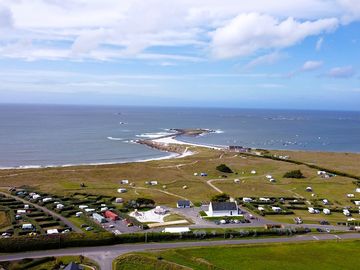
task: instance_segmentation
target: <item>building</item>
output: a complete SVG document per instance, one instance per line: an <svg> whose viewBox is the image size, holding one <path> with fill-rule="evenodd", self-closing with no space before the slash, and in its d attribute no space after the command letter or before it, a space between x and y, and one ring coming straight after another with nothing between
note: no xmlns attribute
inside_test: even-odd
<svg viewBox="0 0 360 270"><path fill-rule="evenodd" d="M28 223L24 224L22 224L22 230L32 230L34 227L32 224Z"/></svg>
<svg viewBox="0 0 360 270"><path fill-rule="evenodd" d="M115 203L123 203L124 202L123 198L116 198L115 201Z"/></svg>
<svg viewBox="0 0 360 270"><path fill-rule="evenodd" d="M127 189L123 188L120 188L116 191L118 191L118 193L123 193L127 192Z"/></svg>
<svg viewBox="0 0 360 270"><path fill-rule="evenodd" d="M329 209L325 208L324 207L323 212L325 215L330 215L331 213L331 211Z"/></svg>
<svg viewBox="0 0 360 270"><path fill-rule="evenodd" d="M59 209L63 209L64 207L64 205L59 203L59 204L56 205L56 208Z"/></svg>
<svg viewBox="0 0 360 270"><path fill-rule="evenodd" d="M109 210L108 210L104 212L104 215L105 217L110 219L114 221L119 219L119 216L113 212Z"/></svg>
<svg viewBox="0 0 360 270"><path fill-rule="evenodd" d="M47 235L56 234L60 233L59 232L58 229L50 229L46 231Z"/></svg>
<svg viewBox="0 0 360 270"><path fill-rule="evenodd" d="M229 145L229 149L230 151L239 152L246 153L251 152L251 148L247 148L242 146L231 145L230 147Z"/></svg>
<svg viewBox="0 0 360 270"><path fill-rule="evenodd" d="M252 199L247 197L245 197L242 199L244 203L247 203L252 202Z"/></svg>
<svg viewBox="0 0 360 270"><path fill-rule="evenodd" d="M191 202L188 200L180 200L178 201L177 202L177 208L190 208L191 206Z"/></svg>
<svg viewBox="0 0 360 270"><path fill-rule="evenodd" d="M123 184L129 184L129 180L125 179L123 180L121 180L120 183Z"/></svg>
<svg viewBox="0 0 360 270"><path fill-rule="evenodd" d="M279 207L273 206L272 209L273 212L279 213L283 210Z"/></svg>
<svg viewBox="0 0 360 270"><path fill-rule="evenodd" d="M105 223L106 221L106 219L101 215L97 213L93 213L92 217L98 222L101 223Z"/></svg>
<svg viewBox="0 0 360 270"><path fill-rule="evenodd" d="M239 216L239 210L237 205L236 202L210 202L209 207L207 214L210 217L231 216Z"/></svg>
<svg viewBox="0 0 360 270"><path fill-rule="evenodd" d="M156 206L154 210L154 213L160 215L165 215L168 211L164 208L160 206Z"/></svg>

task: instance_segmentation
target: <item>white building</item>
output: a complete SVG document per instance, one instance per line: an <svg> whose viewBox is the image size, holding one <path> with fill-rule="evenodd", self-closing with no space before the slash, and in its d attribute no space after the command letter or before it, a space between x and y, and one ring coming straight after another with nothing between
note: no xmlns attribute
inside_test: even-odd
<svg viewBox="0 0 360 270"><path fill-rule="evenodd" d="M58 234L59 233L58 229L49 229L45 232L49 235L54 234Z"/></svg>
<svg viewBox="0 0 360 270"><path fill-rule="evenodd" d="M330 215L331 213L331 211L329 209L325 208L324 207L323 212L325 215Z"/></svg>
<svg viewBox="0 0 360 270"><path fill-rule="evenodd" d="M46 203L47 202L49 202L53 199L49 197L46 198L45 197L42 201Z"/></svg>
<svg viewBox="0 0 360 270"><path fill-rule="evenodd" d="M323 199L322 201L324 205L328 205L329 203L330 202L326 199Z"/></svg>
<svg viewBox="0 0 360 270"><path fill-rule="evenodd" d="M34 228L32 224L28 223L24 224L22 224L22 229L25 230L32 230Z"/></svg>
<svg viewBox="0 0 360 270"><path fill-rule="evenodd" d="M101 223L105 223L106 221L105 217L104 217L101 215L97 213L93 213L92 217L98 222Z"/></svg>
<svg viewBox="0 0 360 270"><path fill-rule="evenodd" d="M83 209L82 210L86 208L88 208L88 206L86 205L79 205L79 209Z"/></svg>
<svg viewBox="0 0 360 270"><path fill-rule="evenodd" d="M127 192L127 189L123 188L120 188L116 191L119 193L123 193Z"/></svg>
<svg viewBox="0 0 360 270"><path fill-rule="evenodd" d="M241 200L243 200L243 202L248 203L248 202L252 202L252 199L247 197L245 197Z"/></svg>
<svg viewBox="0 0 360 270"><path fill-rule="evenodd" d="M344 209L343 212L344 215L347 216L351 216L351 214L349 210L348 209Z"/></svg>
<svg viewBox="0 0 360 270"><path fill-rule="evenodd" d="M356 206L360 206L360 201L354 201L354 202Z"/></svg>
<svg viewBox="0 0 360 270"><path fill-rule="evenodd" d="M210 202L208 212L207 210L207 214L209 217L213 217L232 216L240 216L240 213L237 205L236 202Z"/></svg>
<svg viewBox="0 0 360 270"><path fill-rule="evenodd" d="M64 207L64 205L59 203L59 204L56 205L56 208L59 209L63 209Z"/></svg>
<svg viewBox="0 0 360 270"><path fill-rule="evenodd" d="M177 208L190 208L191 206L191 202L188 200L180 200L178 201L177 202Z"/></svg>
<svg viewBox="0 0 360 270"><path fill-rule="evenodd" d="M270 198L265 198L261 197L260 199L259 197L259 201L264 202L270 202Z"/></svg>
<svg viewBox="0 0 360 270"><path fill-rule="evenodd" d="M120 183L123 184L129 184L129 180L125 179L123 180L121 180Z"/></svg>
<svg viewBox="0 0 360 270"><path fill-rule="evenodd" d="M190 232L190 231L189 227L170 227L168 228L169 227L165 228L164 229L162 232L167 233L183 233Z"/></svg>
<svg viewBox="0 0 360 270"><path fill-rule="evenodd" d="M309 213L314 214L315 213L315 209L311 207L309 207L308 210Z"/></svg>
<svg viewBox="0 0 360 270"><path fill-rule="evenodd" d="M274 206L272 207L271 207L274 212L279 213L283 210L279 207Z"/></svg>
<svg viewBox="0 0 360 270"><path fill-rule="evenodd" d="M354 198L356 196L353 194L347 194L347 197L350 198Z"/></svg>

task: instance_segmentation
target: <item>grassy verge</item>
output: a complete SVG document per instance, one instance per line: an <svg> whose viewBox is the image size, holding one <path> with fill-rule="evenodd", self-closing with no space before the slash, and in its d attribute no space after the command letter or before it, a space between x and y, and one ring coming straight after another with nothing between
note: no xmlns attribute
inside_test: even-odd
<svg viewBox="0 0 360 270"><path fill-rule="evenodd" d="M268 270L289 269L299 270L308 269L352 269L360 263L360 258L357 253L360 242L356 241L343 241L340 243L334 241L288 244L265 244L218 247L177 249L144 253L139 253L122 256L115 260L114 265L114 269L118 270L129 269L196 269L202 270L213 269L270 269ZM141 263L146 263L146 268L142 268L145 266Z"/></svg>

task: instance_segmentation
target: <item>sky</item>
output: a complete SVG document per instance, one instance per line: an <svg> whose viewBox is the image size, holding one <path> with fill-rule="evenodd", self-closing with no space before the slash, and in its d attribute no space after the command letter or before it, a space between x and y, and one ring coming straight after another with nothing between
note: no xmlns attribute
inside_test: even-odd
<svg viewBox="0 0 360 270"><path fill-rule="evenodd" d="M360 0L221 0L125 0L0 0L0 103L132 105L260 108L342 110L360 110Z"/></svg>

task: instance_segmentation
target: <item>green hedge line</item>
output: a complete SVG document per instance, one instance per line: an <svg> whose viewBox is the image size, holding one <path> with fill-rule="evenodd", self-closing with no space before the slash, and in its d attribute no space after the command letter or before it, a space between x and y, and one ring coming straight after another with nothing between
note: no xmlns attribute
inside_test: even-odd
<svg viewBox="0 0 360 270"><path fill-rule="evenodd" d="M275 229L267 230L263 229L259 230L228 230L224 232L219 232L215 231L211 232L199 231L181 234L161 233L157 232L125 234L115 236L109 232L90 235L76 233L72 233L55 235L41 235L33 237L26 236L22 236L0 239L0 253L11 252L20 252L32 250L43 250L73 247L96 246L129 243L159 242L164 241L191 240L211 239L222 238L229 239L246 237L267 236L275 236L301 234L307 232L304 228L292 228L290 229Z"/></svg>

